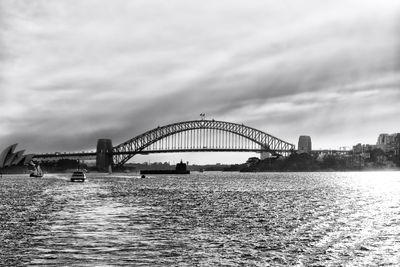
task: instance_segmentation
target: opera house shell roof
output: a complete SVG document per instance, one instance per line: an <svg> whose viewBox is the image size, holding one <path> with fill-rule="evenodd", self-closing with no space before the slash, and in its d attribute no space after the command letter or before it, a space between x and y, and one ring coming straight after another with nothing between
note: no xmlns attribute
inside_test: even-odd
<svg viewBox="0 0 400 267"><path fill-rule="evenodd" d="M24 155L22 154L26 151L24 150L14 152L15 148L16 148L17 144L14 144L9 146L0 153L0 168L2 168L20 164L28 164L32 159L34 155L32 154Z"/></svg>

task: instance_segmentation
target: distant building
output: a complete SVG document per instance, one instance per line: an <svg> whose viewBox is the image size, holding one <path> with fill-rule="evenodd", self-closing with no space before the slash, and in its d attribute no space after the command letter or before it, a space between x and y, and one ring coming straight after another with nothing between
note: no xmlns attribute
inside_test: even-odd
<svg viewBox="0 0 400 267"><path fill-rule="evenodd" d="M261 160L257 157L251 157L246 161L246 165L249 166L251 166L256 164Z"/></svg>
<svg viewBox="0 0 400 267"><path fill-rule="evenodd" d="M383 133L378 136L376 145L360 144L353 146L352 155L351 153L353 164L355 159L364 160L367 167L384 167L391 168L396 165L400 166L400 133L396 133L392 134ZM356 165L362 166L361 161L358 165L358 162Z"/></svg>
<svg viewBox="0 0 400 267"><path fill-rule="evenodd" d="M385 133L384 133L379 135L376 145L377 148L381 149L386 153L392 153L396 155L400 154L399 153L400 143L400 133L389 134Z"/></svg>
<svg viewBox="0 0 400 267"><path fill-rule="evenodd" d="M386 133L382 134L381 134L378 136L377 145L384 145L388 143L389 135Z"/></svg>
<svg viewBox="0 0 400 267"><path fill-rule="evenodd" d="M14 151L18 144L14 144L9 146L3 150L0 150L0 174L9 173L23 173L27 171L28 171L27 166L32 160L34 156L33 154L24 155L25 150L23 150L15 152Z"/></svg>
<svg viewBox="0 0 400 267"><path fill-rule="evenodd" d="M377 147L375 145L363 144L360 143L354 146L353 147L353 152L356 154L364 154L369 153L374 149Z"/></svg>
<svg viewBox="0 0 400 267"><path fill-rule="evenodd" d="M13 144L4 149L0 154L0 169L21 164L28 164L32 159L34 155L33 154L25 155L23 154L25 150L14 152L15 148L16 148L17 144Z"/></svg>
<svg viewBox="0 0 400 267"><path fill-rule="evenodd" d="M304 153L311 153L312 148L311 137L309 136L305 136L303 135L299 137L298 146L298 152L299 154Z"/></svg>

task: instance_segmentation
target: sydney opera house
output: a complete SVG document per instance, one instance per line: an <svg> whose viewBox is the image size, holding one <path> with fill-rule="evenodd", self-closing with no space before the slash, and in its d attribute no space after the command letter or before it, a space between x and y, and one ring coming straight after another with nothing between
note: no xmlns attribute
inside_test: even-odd
<svg viewBox="0 0 400 267"><path fill-rule="evenodd" d="M31 162L32 159L34 155L30 154L24 155L25 150L14 152L15 148L16 148L17 144L14 144L9 146L0 153L0 171L3 169L14 166L19 165L25 165Z"/></svg>

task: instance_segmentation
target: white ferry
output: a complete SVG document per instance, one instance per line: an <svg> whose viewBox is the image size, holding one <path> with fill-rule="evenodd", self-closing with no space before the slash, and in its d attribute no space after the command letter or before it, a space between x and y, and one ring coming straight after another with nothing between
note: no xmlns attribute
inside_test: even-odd
<svg viewBox="0 0 400 267"><path fill-rule="evenodd" d="M84 182L86 178L86 176L84 172L82 171L74 171L71 177L70 181L73 182L77 181L80 182Z"/></svg>

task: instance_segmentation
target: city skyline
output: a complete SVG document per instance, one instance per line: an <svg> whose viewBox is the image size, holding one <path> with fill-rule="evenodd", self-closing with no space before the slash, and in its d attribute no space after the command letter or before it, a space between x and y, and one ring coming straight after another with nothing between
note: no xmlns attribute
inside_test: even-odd
<svg viewBox="0 0 400 267"><path fill-rule="evenodd" d="M225 1L205 4L200 1L172 1L167 4L160 1L45 1L38 0L24 1L2 0L0 4L0 139L1 148L17 142L29 152L80 151L94 148L98 138L111 138L116 145L153 128L179 121L199 119L199 113L205 113L207 118L243 124L259 129L296 145L301 134L311 136L313 147L326 149L352 146L358 143L375 144L379 134L400 132L398 125L400 90L400 2L394 0L372 1L301 1L297 2L249 1ZM240 162L249 154L185 154L179 155L160 155L143 157L143 161L178 161L182 159L202 163L206 160L224 163L224 159Z"/></svg>

